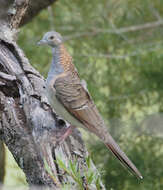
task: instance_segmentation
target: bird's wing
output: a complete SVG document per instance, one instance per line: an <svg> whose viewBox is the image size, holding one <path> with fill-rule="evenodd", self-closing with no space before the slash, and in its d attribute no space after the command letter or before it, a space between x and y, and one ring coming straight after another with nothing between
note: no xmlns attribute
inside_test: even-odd
<svg viewBox="0 0 163 190"><path fill-rule="evenodd" d="M72 74L60 77L55 81L54 86L56 90L56 95L58 99L71 114L82 123L83 123L86 129L95 134L100 138L111 151L120 161L123 165L130 169L135 175L142 179L142 175L141 174L136 167L121 149L108 132L103 120L100 115L92 99L89 94L87 89L86 86L81 83L79 78L78 75L72 77Z"/></svg>
<svg viewBox="0 0 163 190"><path fill-rule="evenodd" d="M67 75L62 77L60 77L55 81L54 86L56 90L56 95L58 99L71 114L78 120L85 125L87 129L94 133L101 138L104 138L104 134L106 131L103 120L100 115L93 101L86 88L86 85L83 85L78 76L78 75L73 76L70 74ZM102 131L101 127L102 128L104 129Z"/></svg>

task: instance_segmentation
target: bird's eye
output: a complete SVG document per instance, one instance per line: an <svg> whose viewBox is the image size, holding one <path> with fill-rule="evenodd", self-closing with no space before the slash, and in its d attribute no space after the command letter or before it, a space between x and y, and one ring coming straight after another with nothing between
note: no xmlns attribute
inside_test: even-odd
<svg viewBox="0 0 163 190"><path fill-rule="evenodd" d="M53 40L54 38L54 36L50 36L50 39Z"/></svg>

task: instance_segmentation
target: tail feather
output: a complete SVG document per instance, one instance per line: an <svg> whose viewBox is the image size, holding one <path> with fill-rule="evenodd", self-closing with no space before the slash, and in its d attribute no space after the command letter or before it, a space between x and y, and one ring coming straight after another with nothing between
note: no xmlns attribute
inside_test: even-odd
<svg viewBox="0 0 163 190"><path fill-rule="evenodd" d="M120 148L118 145L111 136L110 137L107 143L105 143L105 144L110 151L114 154L123 165L129 169L132 173L138 177L138 178L143 179L142 175L141 174L134 164L132 162Z"/></svg>

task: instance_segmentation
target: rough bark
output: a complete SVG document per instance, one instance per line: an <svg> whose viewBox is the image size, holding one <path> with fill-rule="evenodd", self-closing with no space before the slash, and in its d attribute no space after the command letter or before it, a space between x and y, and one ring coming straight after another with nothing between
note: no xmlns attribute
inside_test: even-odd
<svg viewBox="0 0 163 190"><path fill-rule="evenodd" d="M41 10L46 8L47 7L51 5L58 0L30 0L29 3L28 9L26 11L24 16L21 20L20 26L21 26L29 22L37 15L38 15ZM7 12L12 15L14 12L13 8L12 10L12 5L10 8L10 4L11 6L14 0L0 0L1 9L0 16L1 17L5 17ZM18 0L20 3L24 1L22 0Z"/></svg>
<svg viewBox="0 0 163 190"><path fill-rule="evenodd" d="M26 11L29 6L29 0L16 0L14 1L7 1L11 3L9 6L4 0L0 10L1 13L0 18L0 139L6 144L13 155L20 168L24 171L27 181L30 185L48 186L54 189L61 189L61 184L65 183L69 183L72 185L72 189L76 189L74 181L71 177L66 174L54 160L59 156L67 165L70 159L71 160L77 159L77 164L83 180L83 189L87 189L87 182L85 179L84 172L87 168L85 159L88 154L81 137L80 132L76 129L71 136L66 139L66 141L61 144L56 143L59 134L64 132L67 127L65 122L57 117L51 108L44 94L44 79L29 63L27 59L15 41L18 28ZM52 172L53 176L49 173L45 167L44 160L47 162ZM92 163L92 168L95 172L97 170ZM101 189L104 189L103 185L101 183ZM90 189L97 189L95 186Z"/></svg>
<svg viewBox="0 0 163 190"><path fill-rule="evenodd" d="M20 24L21 26L27 23L37 15L38 15L39 12L43 9L44 9L53 3L57 1L58 0L45 0L47 1L43 0L33 0L35 1L30 1L29 3L29 7L26 12L25 15Z"/></svg>

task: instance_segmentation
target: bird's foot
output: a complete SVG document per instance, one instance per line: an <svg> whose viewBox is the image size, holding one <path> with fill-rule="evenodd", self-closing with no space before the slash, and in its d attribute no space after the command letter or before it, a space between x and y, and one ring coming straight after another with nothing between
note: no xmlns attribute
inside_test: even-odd
<svg viewBox="0 0 163 190"><path fill-rule="evenodd" d="M63 130L61 135L59 137L57 141L58 141L58 144L64 143L63 142L68 136L72 134L73 130L75 127L71 125L69 127Z"/></svg>

